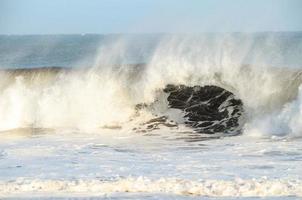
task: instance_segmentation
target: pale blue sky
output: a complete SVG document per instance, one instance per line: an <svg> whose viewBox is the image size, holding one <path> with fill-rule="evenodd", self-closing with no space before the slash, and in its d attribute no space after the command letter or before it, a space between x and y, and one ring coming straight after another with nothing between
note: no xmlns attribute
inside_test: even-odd
<svg viewBox="0 0 302 200"><path fill-rule="evenodd" d="M86 33L151 33L166 32L187 33L210 32L234 32L285 31L302 31L302 0L181 0L75 0L0 0L0 34L59 34Z"/></svg>

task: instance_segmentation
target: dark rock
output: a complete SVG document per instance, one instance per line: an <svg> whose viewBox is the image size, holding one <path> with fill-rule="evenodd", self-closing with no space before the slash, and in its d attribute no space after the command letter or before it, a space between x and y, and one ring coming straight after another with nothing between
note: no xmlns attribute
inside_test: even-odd
<svg viewBox="0 0 302 200"><path fill-rule="evenodd" d="M243 104L241 100L235 98L234 94L222 88L215 86L196 86L190 87L183 85L167 85L163 91L169 94L167 99L169 103L170 108L179 109L183 111L186 120L185 124L194 128L197 132L202 133L210 134L219 133L232 134L236 134L240 133L239 120L242 115L243 111Z"/></svg>

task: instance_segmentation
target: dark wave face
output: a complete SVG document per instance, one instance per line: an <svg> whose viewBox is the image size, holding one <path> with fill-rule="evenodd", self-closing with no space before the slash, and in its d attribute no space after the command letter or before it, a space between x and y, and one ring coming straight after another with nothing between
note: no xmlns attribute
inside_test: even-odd
<svg viewBox="0 0 302 200"><path fill-rule="evenodd" d="M212 134L221 132L227 134L239 134L241 130L239 126L244 111L243 108L243 104L240 99L236 99L234 95L230 92L222 88L215 86L195 86L191 87L183 85L168 85L163 91L169 94L167 99L169 103L169 107L182 110L185 114L185 123L189 126L195 129L196 131L201 133Z"/></svg>

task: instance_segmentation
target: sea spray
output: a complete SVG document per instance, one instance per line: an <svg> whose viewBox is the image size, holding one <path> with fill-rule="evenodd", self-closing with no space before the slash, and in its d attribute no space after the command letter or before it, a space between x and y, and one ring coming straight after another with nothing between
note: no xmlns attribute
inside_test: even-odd
<svg viewBox="0 0 302 200"><path fill-rule="evenodd" d="M53 128L78 129L84 131L91 131L105 127L125 127L130 124L137 126L143 123L142 119L147 120L158 116L171 114L163 90L168 84L192 86L214 85L225 89L233 93L238 99L242 100L247 118L245 131L250 131L249 125L257 129L256 121L271 115L281 116L283 123L273 123L275 128L260 129L267 134L281 134L277 129L286 134L292 132L299 133L298 113L285 111L295 109L288 105L292 102L294 108L297 103L298 88L301 82L301 72L294 68L273 65L281 58L272 57L272 61L268 63L259 49L266 49L268 55L277 55L273 48L282 46L277 39L266 39L261 36L254 37L242 34L200 35L169 35L162 37L156 48L150 54L146 64L126 64L129 59L129 53L133 57L132 47L134 36L130 40L123 38L113 40L101 46L94 63L90 68L70 69L54 68L14 70L10 69L1 71L1 82L0 109L1 113L0 130L6 130L30 127L35 128ZM141 110L137 111L137 105L147 105ZM173 119L180 118L175 115ZM258 40L262 41L261 46Z"/></svg>

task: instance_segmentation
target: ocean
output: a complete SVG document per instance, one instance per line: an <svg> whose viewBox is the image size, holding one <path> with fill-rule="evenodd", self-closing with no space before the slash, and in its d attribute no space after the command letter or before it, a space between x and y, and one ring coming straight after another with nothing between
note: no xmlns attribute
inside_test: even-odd
<svg viewBox="0 0 302 200"><path fill-rule="evenodd" d="M302 32L266 32L262 33L212 33L190 34L123 34L101 35L88 34L78 35L0 35L0 198L43 199L234 199L298 199L302 197Z"/></svg>

